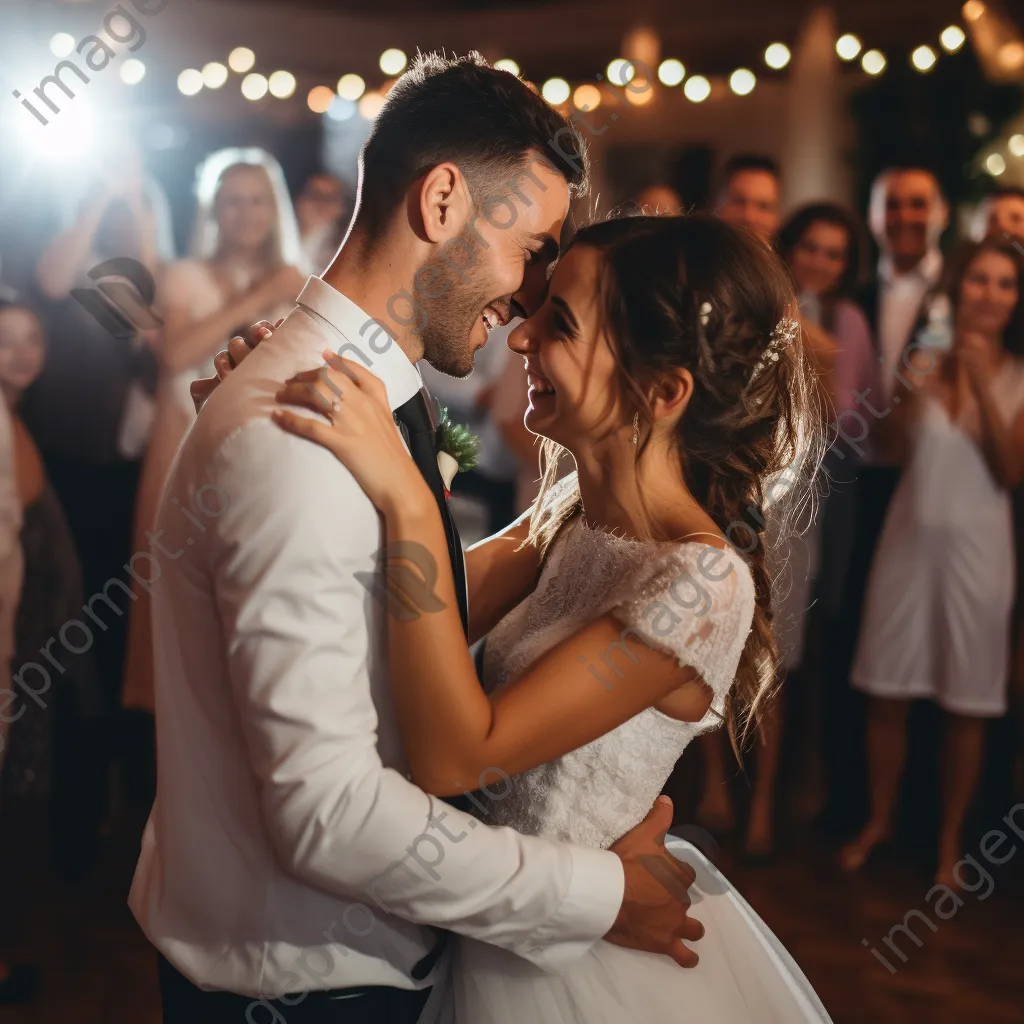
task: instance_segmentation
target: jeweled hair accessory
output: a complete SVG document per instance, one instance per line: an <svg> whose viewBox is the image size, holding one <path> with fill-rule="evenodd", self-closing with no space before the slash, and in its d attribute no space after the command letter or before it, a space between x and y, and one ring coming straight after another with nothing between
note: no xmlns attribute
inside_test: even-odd
<svg viewBox="0 0 1024 1024"><path fill-rule="evenodd" d="M778 323L771 333L768 344L753 369L746 390L750 389L764 370L770 365L778 362L781 348L792 343L799 334L800 327L799 322L788 317L784 317Z"/></svg>

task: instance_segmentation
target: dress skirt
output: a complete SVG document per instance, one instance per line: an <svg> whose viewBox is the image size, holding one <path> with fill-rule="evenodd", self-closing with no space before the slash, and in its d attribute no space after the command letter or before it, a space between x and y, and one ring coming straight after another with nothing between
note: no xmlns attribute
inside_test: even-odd
<svg viewBox="0 0 1024 1024"><path fill-rule="evenodd" d="M654 1024L661 1021L676 1024L795 1024L830 1021L829 1015L795 961L750 906L693 844L669 835L665 843L672 855L694 867L698 879L690 891L694 915L707 929L703 938L692 946L701 959L695 968L681 968L668 957L631 950L602 941L595 944L585 957L561 974L549 973L504 950L468 939L459 939L454 948L448 982L438 984L419 1024Z"/></svg>

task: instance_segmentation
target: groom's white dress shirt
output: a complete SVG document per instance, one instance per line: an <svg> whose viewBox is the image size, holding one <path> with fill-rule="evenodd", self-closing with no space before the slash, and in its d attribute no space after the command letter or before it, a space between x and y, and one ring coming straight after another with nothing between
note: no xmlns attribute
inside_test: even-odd
<svg viewBox="0 0 1024 1024"><path fill-rule="evenodd" d="M145 934L175 967L200 987L268 997L301 991L375 985L417 988L433 983L412 970L437 944L436 925L501 946L555 971L572 963L611 927L621 904L625 879L618 856L484 826L408 782L389 691L384 609L370 593L375 554L384 542L381 518L346 468L325 449L283 431L269 420L276 390L293 373L320 365L325 347L363 361L385 383L392 410L411 398L422 385L416 368L355 304L317 278L310 279L287 321L213 394L182 447L168 480L145 574L153 593L158 785L129 902Z"/></svg>

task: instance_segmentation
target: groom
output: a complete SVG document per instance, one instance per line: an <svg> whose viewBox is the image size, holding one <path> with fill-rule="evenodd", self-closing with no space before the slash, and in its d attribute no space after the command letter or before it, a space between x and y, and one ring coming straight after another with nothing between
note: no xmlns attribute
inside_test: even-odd
<svg viewBox="0 0 1024 1024"><path fill-rule="evenodd" d="M322 279L310 278L287 321L213 395L180 451L168 482L152 543L159 785L129 901L137 920L157 949L165 1024L304 1022L415 1022L437 977L449 930L508 949L551 971L569 966L599 939L669 955L685 966L697 961L680 940L699 938L704 929L687 915L692 870L667 856L660 840L672 817L663 804L610 851L584 849L489 827L416 788L407 778L390 699L385 613L358 579L373 571L382 538L379 516L346 469L325 450L280 430L269 418L275 393L288 377L321 361L325 348L359 359L382 380L413 457L434 488L447 526L458 590L465 594L464 563L439 482L417 360L464 377L491 327L538 305L572 194L585 187L585 159L565 121L514 77L471 57L449 60L427 55L394 86L363 150L359 207L345 243ZM495 786L482 799L502 799Z"/></svg>

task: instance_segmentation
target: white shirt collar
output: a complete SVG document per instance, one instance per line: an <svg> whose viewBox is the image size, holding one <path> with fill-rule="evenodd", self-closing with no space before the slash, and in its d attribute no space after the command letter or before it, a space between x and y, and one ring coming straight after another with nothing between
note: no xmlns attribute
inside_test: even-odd
<svg viewBox="0 0 1024 1024"><path fill-rule="evenodd" d="M296 301L316 317L331 333L330 347L340 355L360 362L385 384L391 409L395 410L417 394L424 385L419 371L388 332L354 302L318 277L310 277Z"/></svg>
<svg viewBox="0 0 1024 1024"><path fill-rule="evenodd" d="M905 274L897 274L892 256L887 252L883 252L879 259L878 270L878 276L883 285L890 285L896 280L902 278L914 279L930 288L937 285L941 276L943 268L943 257L941 251L933 248L927 251L925 255L913 269Z"/></svg>

